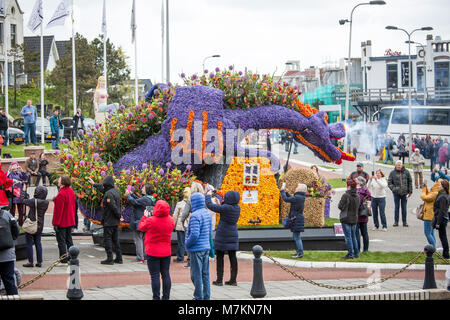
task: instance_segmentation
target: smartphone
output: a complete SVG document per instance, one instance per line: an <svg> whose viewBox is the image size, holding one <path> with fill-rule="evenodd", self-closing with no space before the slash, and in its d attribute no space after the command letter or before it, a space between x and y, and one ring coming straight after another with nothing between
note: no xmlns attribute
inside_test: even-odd
<svg viewBox="0 0 450 320"><path fill-rule="evenodd" d="M149 214L149 216L153 216L153 211L154 207L152 206L146 206L146 210Z"/></svg>
<svg viewBox="0 0 450 320"><path fill-rule="evenodd" d="M373 170L372 172L372 176L375 176L375 172Z"/></svg>

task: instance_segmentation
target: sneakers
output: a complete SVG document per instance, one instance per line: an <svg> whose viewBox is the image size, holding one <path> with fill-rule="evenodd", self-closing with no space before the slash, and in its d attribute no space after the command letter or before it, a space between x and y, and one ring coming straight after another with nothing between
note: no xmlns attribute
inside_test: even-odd
<svg viewBox="0 0 450 320"><path fill-rule="evenodd" d="M378 227L374 227L373 226L372 231L378 231L379 230Z"/></svg>
<svg viewBox="0 0 450 320"><path fill-rule="evenodd" d="M226 281L225 284L226 285L233 286L237 286L237 282L233 281L234 282L230 281Z"/></svg>
<svg viewBox="0 0 450 320"><path fill-rule="evenodd" d="M106 265L114 265L114 260L104 260L100 262L101 264Z"/></svg>
<svg viewBox="0 0 450 320"><path fill-rule="evenodd" d="M409 227L409 225L405 222L404 224L403 222L403 227Z"/></svg>
<svg viewBox="0 0 450 320"><path fill-rule="evenodd" d="M28 264L24 264L23 267L28 268L33 268L34 266L34 264L32 263L26 263Z"/></svg>
<svg viewBox="0 0 450 320"><path fill-rule="evenodd" d="M145 263L145 260L137 260L134 262L139 263Z"/></svg>
<svg viewBox="0 0 450 320"><path fill-rule="evenodd" d="M183 260L178 260L178 258L174 258L173 261L175 263L181 263L185 261Z"/></svg>
<svg viewBox="0 0 450 320"><path fill-rule="evenodd" d="M222 281L218 282L220 281L213 281L212 284L216 286L223 286L223 285Z"/></svg>
<svg viewBox="0 0 450 320"><path fill-rule="evenodd" d="M187 263L187 264L182 267L186 268L190 268L190 263Z"/></svg>
<svg viewBox="0 0 450 320"><path fill-rule="evenodd" d="M387 232L387 228L382 228L382 230L383 232Z"/></svg>
<svg viewBox="0 0 450 320"><path fill-rule="evenodd" d="M393 227L398 227L399 226L398 222L395 222L393 225Z"/></svg>
<svg viewBox="0 0 450 320"><path fill-rule="evenodd" d="M36 265L35 266L39 268L43 267L42 266L42 264L40 263L36 263Z"/></svg>
<svg viewBox="0 0 450 320"><path fill-rule="evenodd" d="M342 259L346 260L353 259L353 256L351 256L347 254L346 256L342 257Z"/></svg>
<svg viewBox="0 0 450 320"><path fill-rule="evenodd" d="M300 258L303 258L303 255L295 254L297 255L293 255L292 258L296 259Z"/></svg>

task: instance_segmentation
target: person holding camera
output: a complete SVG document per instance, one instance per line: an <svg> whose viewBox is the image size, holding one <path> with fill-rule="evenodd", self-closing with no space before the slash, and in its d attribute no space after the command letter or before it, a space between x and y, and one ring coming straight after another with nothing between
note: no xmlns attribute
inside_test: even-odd
<svg viewBox="0 0 450 320"><path fill-rule="evenodd" d="M370 177L368 184L369 189L372 197L371 202L373 219L374 223L374 227L371 231L375 231L379 229L379 223L378 214L380 217L382 227L382 231L387 232L387 225L385 213L386 203L386 195L388 183L382 170L378 169L376 172L375 176Z"/></svg>
<svg viewBox="0 0 450 320"><path fill-rule="evenodd" d="M432 222L434 215L434 204L439 192L439 185L442 180L438 180L433 186L430 191L427 187L427 183L426 181L421 185L422 191L421 198L424 202L424 212L423 216L424 226L424 233L426 237L429 244L436 248L436 239L433 227L432 226Z"/></svg>
<svg viewBox="0 0 450 320"><path fill-rule="evenodd" d="M175 222L175 230L177 234L177 254L176 252L177 257L172 261L176 262L180 262L180 263L184 261L185 249L185 232L186 228L184 224L182 223L181 219L182 213L191 194L190 188L186 187L183 191L183 200L179 201L176 205L174 211L173 218Z"/></svg>
<svg viewBox="0 0 450 320"><path fill-rule="evenodd" d="M145 233L145 252L148 256L147 264L150 275L153 295L153 300L160 300L160 292L161 288L160 275L163 283L163 290L162 300L169 300L171 287L170 269L171 247L171 234L175 224L174 220L170 215L170 206L166 201L160 200L156 202L152 213L146 209L142 218L138 225L139 230Z"/></svg>
<svg viewBox="0 0 450 320"><path fill-rule="evenodd" d="M444 259L449 259L449 246L446 232L446 228L449 220L449 214L448 212L450 204L449 187L449 182L446 180L441 180L438 189L438 195L434 203L434 217L432 223L432 227L438 230L439 237L442 245L443 251L442 255Z"/></svg>
<svg viewBox="0 0 450 320"><path fill-rule="evenodd" d="M420 151L421 150L416 147L412 156L411 157L411 163L413 167L414 176L415 188L418 189L420 185L421 187L423 184L423 167L425 163L425 159L421 153L420 155Z"/></svg>
<svg viewBox="0 0 450 320"><path fill-rule="evenodd" d="M7 295L17 295L18 291L15 278L15 265L16 257L14 240L16 240L20 232L16 219L8 212L3 205L0 210L0 277L4 285L5 289Z"/></svg>
<svg viewBox="0 0 450 320"><path fill-rule="evenodd" d="M133 212L130 218L130 228L133 232L133 239L135 244L136 250L136 262L141 263L145 262L144 255L144 233L138 229L138 226L140 221L144 215L144 209L152 207L156 204L156 199L152 196L154 193L154 189L152 185L147 183L142 186L141 193L142 191L142 197L138 197L138 196L132 193L130 189L127 189L126 194L127 201L133 208Z"/></svg>

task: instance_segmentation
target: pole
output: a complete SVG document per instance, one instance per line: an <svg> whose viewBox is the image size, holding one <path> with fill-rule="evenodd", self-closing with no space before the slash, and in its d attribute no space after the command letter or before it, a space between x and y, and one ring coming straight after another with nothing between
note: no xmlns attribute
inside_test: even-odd
<svg viewBox="0 0 450 320"><path fill-rule="evenodd" d="M138 55L137 46L137 42L136 27L135 30L135 40L134 38L135 46L135 100L137 106L139 104L138 85Z"/></svg>
<svg viewBox="0 0 450 320"><path fill-rule="evenodd" d="M105 78L105 88L107 91L107 62L106 45L106 34L104 34L103 37L104 42L103 49L103 56L104 64L103 69L104 69L103 73Z"/></svg>
<svg viewBox="0 0 450 320"><path fill-rule="evenodd" d="M41 66L41 115L42 119L41 124L41 143L44 144L45 142L44 121L44 92L44 58L43 53L44 55L43 35L43 24L41 21L41 27L40 25L41 33L40 45L41 55L41 62L40 60Z"/></svg>
<svg viewBox="0 0 450 320"><path fill-rule="evenodd" d="M8 36L6 25L7 27L7 18L6 9L5 7L5 11L4 30L4 56L5 60L4 67L4 72L5 100L5 110L8 117L9 115L9 94L8 90L9 86L8 63L7 52L8 52L7 48L8 40L7 34Z"/></svg>
<svg viewBox="0 0 450 320"><path fill-rule="evenodd" d="M162 31L161 56L161 82L164 82L164 72L165 68L164 63L165 63L164 58L164 46L165 28L165 21L164 14L165 16L164 9L164 0L162 0L161 5L161 25Z"/></svg>
<svg viewBox="0 0 450 320"><path fill-rule="evenodd" d="M72 1L72 51L72 56L73 76L73 109L74 115L76 114L77 104L77 100L76 89L77 91L76 82L76 58L75 54L76 54L75 42L74 21L74 11L73 0Z"/></svg>
<svg viewBox="0 0 450 320"><path fill-rule="evenodd" d="M166 80L168 84L170 81L170 60L169 32L169 0L166 0Z"/></svg>
<svg viewBox="0 0 450 320"><path fill-rule="evenodd" d="M408 33L408 86L409 90L408 99L409 121L409 146L408 150L409 152L408 163L411 164L412 148L412 110L411 106L412 102L412 94L411 89L412 91L411 80L411 73L412 69L411 62L411 43L410 45L411 38L411 34Z"/></svg>

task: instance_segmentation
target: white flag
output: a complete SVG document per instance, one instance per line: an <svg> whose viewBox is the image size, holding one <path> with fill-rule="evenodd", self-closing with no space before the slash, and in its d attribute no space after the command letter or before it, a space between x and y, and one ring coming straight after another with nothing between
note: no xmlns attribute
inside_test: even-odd
<svg viewBox="0 0 450 320"><path fill-rule="evenodd" d="M136 25L135 8L135 0L133 0L132 14L131 21L132 39L132 43L134 43L135 39L135 35L137 26Z"/></svg>
<svg viewBox="0 0 450 320"><path fill-rule="evenodd" d="M3 18L6 14L6 0L0 0L0 16L3 16Z"/></svg>
<svg viewBox="0 0 450 320"><path fill-rule="evenodd" d="M107 37L107 31L106 14L106 1L104 0L103 5L103 13L102 28L102 32L104 36L104 39L108 38Z"/></svg>
<svg viewBox="0 0 450 320"><path fill-rule="evenodd" d="M47 29L48 28L56 26L62 26L65 24L65 20L70 14L71 1L69 0L62 0L60 4L58 6L53 16L47 25Z"/></svg>
<svg viewBox="0 0 450 320"><path fill-rule="evenodd" d="M30 18L28 25L28 27L33 33L36 32L41 25L43 21L43 17L42 0L36 0L36 2L32 12Z"/></svg>

